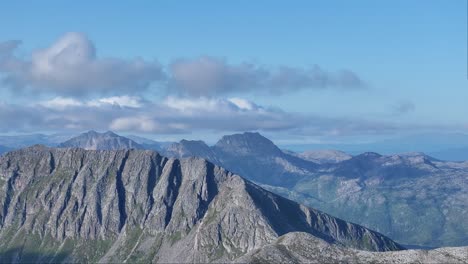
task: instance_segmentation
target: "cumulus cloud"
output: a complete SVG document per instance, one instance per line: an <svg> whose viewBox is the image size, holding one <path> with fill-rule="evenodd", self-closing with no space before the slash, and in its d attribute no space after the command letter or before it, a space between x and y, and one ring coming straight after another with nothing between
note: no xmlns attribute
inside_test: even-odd
<svg viewBox="0 0 468 264"><path fill-rule="evenodd" d="M226 60L212 57L206 56L190 60L186 59L175 60L169 67L169 88L177 90L180 94L195 96L209 96L245 92L258 92L274 94L282 94L303 89L312 89L341 88L350 89L361 88L365 86L364 81L356 74L349 70L342 70L335 72L328 72L318 66L314 66L309 68L303 68L283 66L275 67L267 67L251 63L229 64Z"/></svg>
<svg viewBox="0 0 468 264"><path fill-rule="evenodd" d="M47 48L34 50L29 60L13 56L12 53L20 43L16 41L5 42L0 45L0 54L6 54L10 56L0 56L0 71L7 77L3 78L4 83L16 89L26 89L31 91L50 92L65 95L72 95L118 93L133 93L140 92L145 89L154 81L161 80L164 76L162 66L155 62L151 62L138 58L130 60L115 58L102 58L98 57L93 43L82 33L71 32L64 35Z"/></svg>
<svg viewBox="0 0 468 264"><path fill-rule="evenodd" d="M239 94L250 92L278 95L304 89L352 89L364 87L364 82L357 74L349 70L341 70L333 72L327 71L318 66L306 68L285 66L272 67L259 64L246 62L235 64L228 63L225 59L206 56L192 59L178 59L167 65L161 65L155 61L149 61L139 58L132 59L110 58L100 58L92 41L84 33L70 32L65 34L47 47L32 51L30 56L23 57L15 56L14 52L21 42L14 40L0 43L0 71L3 83L16 91L24 91L69 96L121 95L125 94L142 95L151 87L153 91L160 94L197 97L201 96L212 97L228 94Z"/></svg>

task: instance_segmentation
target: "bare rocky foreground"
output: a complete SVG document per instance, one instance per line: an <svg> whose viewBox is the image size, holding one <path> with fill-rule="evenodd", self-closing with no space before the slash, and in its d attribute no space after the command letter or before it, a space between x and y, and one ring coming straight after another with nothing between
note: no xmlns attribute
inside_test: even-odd
<svg viewBox="0 0 468 264"><path fill-rule="evenodd" d="M341 220L273 194L244 179L200 158L170 159L151 151L137 150L114 150L102 151L64 148L60 149L35 146L8 153L0 158L0 250L1 262L185 262L246 262L269 261L264 256L272 256L271 261L282 262L286 260L290 262L313 260L312 255L319 261L329 255L332 260L369 261L402 256L402 260L424 261L427 254L435 254L444 262L468 261L463 256L467 248L445 249L441 251L399 251L402 247L385 236L360 226ZM376 253L376 251L392 251L389 253ZM451 252L442 255L436 252Z"/></svg>

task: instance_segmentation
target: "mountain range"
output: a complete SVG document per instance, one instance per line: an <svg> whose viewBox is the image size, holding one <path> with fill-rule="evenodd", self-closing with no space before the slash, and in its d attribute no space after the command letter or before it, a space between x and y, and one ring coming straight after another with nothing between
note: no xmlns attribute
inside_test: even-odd
<svg viewBox="0 0 468 264"><path fill-rule="evenodd" d="M355 155L367 152L376 152L387 155L391 155L408 152L423 152L438 159L450 161L461 161L468 160L468 135L459 133L424 133L412 135L402 136L383 140L378 140L374 142L362 143L333 143L297 144L281 145L282 148L288 149L300 152L309 150L334 149L340 150Z"/></svg>
<svg viewBox="0 0 468 264"><path fill-rule="evenodd" d="M166 158L156 152L144 150L85 150L81 148L53 148L38 145L10 152L0 158L0 254L2 262L107 262L235 262L244 258L258 257L270 245L284 241L283 236L297 232L307 234L312 242L303 244L311 246L318 241L322 244L314 250L330 247L334 250L396 251L405 249L385 236L362 226L350 223L276 195L241 177L203 159L194 157L182 159ZM456 252L445 259L450 260L457 257Z"/></svg>
<svg viewBox="0 0 468 264"><path fill-rule="evenodd" d="M366 226L378 231L405 245L432 247L468 245L468 225L464 219L468 219L468 211L466 205L468 194L466 181L468 173L468 162L448 162L439 160L421 153L406 153L395 155L385 155L369 152L353 156L343 152L331 150L299 153L282 150L271 141L259 134L247 132L223 137L212 147L201 141L182 140L176 143L161 145L156 150L168 157L183 158L194 156L201 157L244 177L270 191L352 222ZM111 136L98 135L94 137L88 132L70 140L76 144L62 146L89 148L89 138L94 138L93 146L98 149L155 149L146 147L142 144L158 145L158 142L138 138L138 142L108 132Z"/></svg>

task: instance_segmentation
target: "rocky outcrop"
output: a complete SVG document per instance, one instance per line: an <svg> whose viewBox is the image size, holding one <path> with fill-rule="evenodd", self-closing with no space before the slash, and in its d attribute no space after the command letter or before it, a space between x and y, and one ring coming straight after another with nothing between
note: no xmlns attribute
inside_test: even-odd
<svg viewBox="0 0 468 264"><path fill-rule="evenodd" d="M41 145L7 153L0 158L0 253L3 262L74 262L78 261L125 262L224 262L233 260L276 241L279 237L292 232L305 232L330 244L374 251L398 250L403 248L381 234L358 225L349 223L313 209L308 208L264 190L258 186L203 159L197 158L177 159L164 157L153 151L133 150L100 151L71 148L48 148Z"/></svg>
<svg viewBox="0 0 468 264"><path fill-rule="evenodd" d="M279 238L274 242L251 252L234 261L240 263L380 263L384 264L391 263L397 264L410 263L432 263L436 264L443 263L468 263L468 247L442 248L431 250L409 250L389 252L371 252L341 247L334 245L305 233L293 232L285 235Z"/></svg>

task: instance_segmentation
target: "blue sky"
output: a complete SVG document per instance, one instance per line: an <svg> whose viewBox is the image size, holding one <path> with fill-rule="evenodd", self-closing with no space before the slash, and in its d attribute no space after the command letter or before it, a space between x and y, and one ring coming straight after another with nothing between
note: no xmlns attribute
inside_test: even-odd
<svg viewBox="0 0 468 264"><path fill-rule="evenodd" d="M259 130L279 139L295 137L310 141L327 138L336 140L353 137L377 138L382 136L431 130L467 132L468 92L467 69L467 9L465 0L439 1L315 1L144 1L132 2L82 1L10 1L0 4L0 41L21 40L20 44L9 55L29 69L34 53L48 48L71 32L79 32L78 36L68 38L68 43L85 38L95 49L96 56L91 58L99 71L87 82L77 82L75 77L65 84L57 81L70 76L70 72L54 71L54 81L39 79L10 66L0 66L0 73L4 80L15 75L15 81L1 83L0 121L5 124L0 130L4 133L26 133L32 131L58 132L65 130L110 129L167 138L174 137L210 138L220 134L244 130ZM192 85L194 76L205 76L201 70L206 69L219 73L219 68L236 73L213 77L222 88L203 89ZM294 70L286 76L287 86L276 89L277 78L265 79L265 71L272 76L284 65ZM318 75L327 79L332 84L320 85L315 81L297 82L311 76L303 73L315 65L319 67ZM107 99L123 96L139 101L140 110L123 108L136 106ZM191 84L184 86L171 66L183 72L196 71L187 77ZM137 57L144 61L145 73L140 73L130 67ZM344 81L339 74L344 69L359 79L359 83ZM95 108L98 100L111 103L120 110ZM26 115L40 112L54 117L39 121ZM119 64L106 67L98 60L108 58L119 59ZM125 76L120 82L112 79L98 80L102 72L111 76ZM145 114L156 110L168 116L163 119ZM62 99L60 109L51 109L51 100ZM245 108L231 98L237 98L256 106ZM94 87L103 83L110 87L94 92ZM144 85L130 78L148 78ZM84 121L76 118L77 113L89 115ZM246 122L238 126L227 124L226 119L238 123ZM194 112L201 114L193 121L188 121ZM89 120L95 114L98 124ZM226 107L224 111L215 111L217 107ZM211 109L199 108L211 104ZM17 116L15 123L8 119ZM160 66L160 74L153 61ZM63 101L70 103L64 108Z"/></svg>

